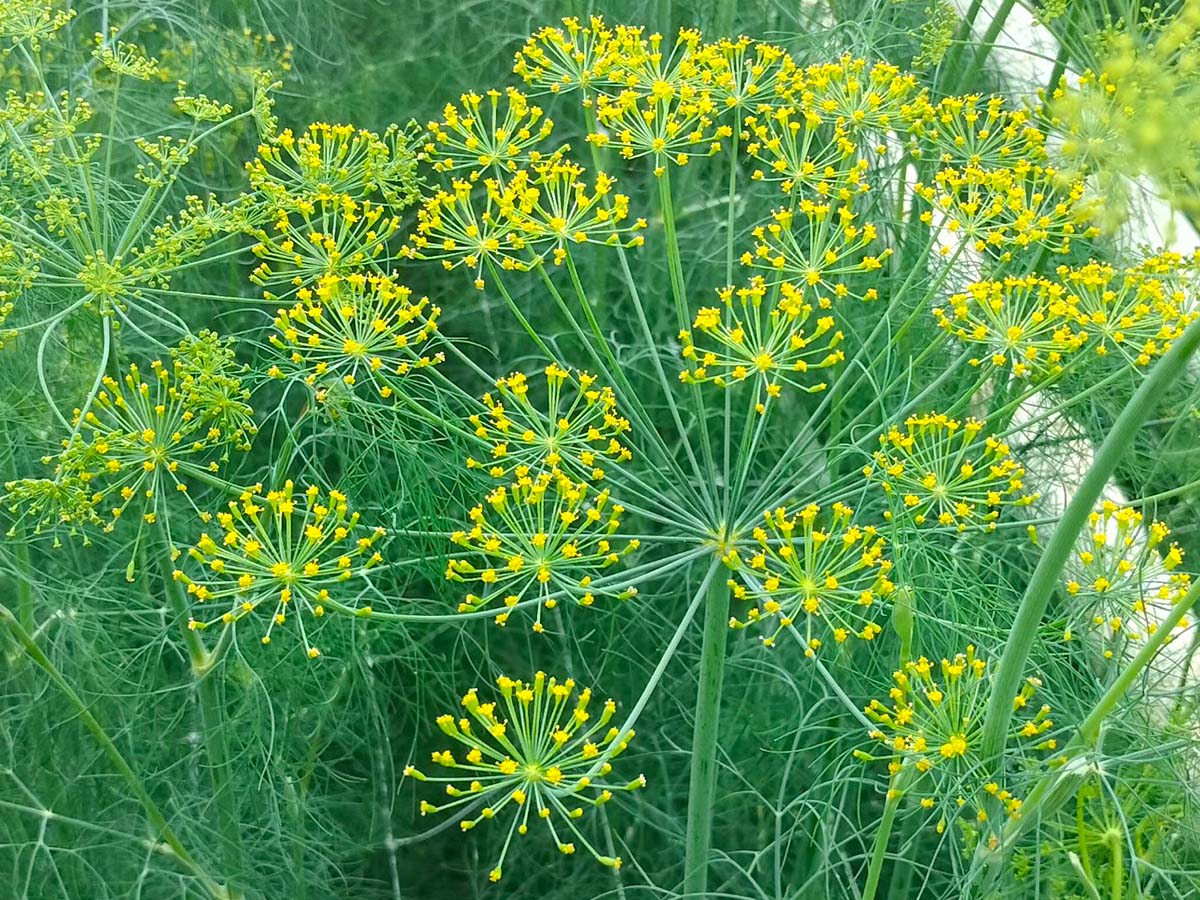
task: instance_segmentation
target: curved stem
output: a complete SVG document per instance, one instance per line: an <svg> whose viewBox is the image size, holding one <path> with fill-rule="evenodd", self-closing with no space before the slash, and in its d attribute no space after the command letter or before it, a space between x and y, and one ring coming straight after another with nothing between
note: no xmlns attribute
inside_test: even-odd
<svg viewBox="0 0 1200 900"><path fill-rule="evenodd" d="M709 855L711 845L712 815L716 784L716 757L723 675L729 626L730 592L727 584L714 577L706 590L704 628L699 673L699 686L696 718L693 736L685 844L685 867L683 890L684 896L703 897L707 895Z"/></svg>
<svg viewBox="0 0 1200 900"><path fill-rule="evenodd" d="M1065 510L1031 578L1011 628L995 677L982 731L982 751L989 764L995 767L1005 745L1013 712L1013 699L1019 691L1022 675L1040 623L1065 565L1088 518L1109 479L1163 393L1184 372L1188 360L1200 344L1200 319L1193 323L1151 370L1118 417L1096 454L1094 461Z"/></svg>

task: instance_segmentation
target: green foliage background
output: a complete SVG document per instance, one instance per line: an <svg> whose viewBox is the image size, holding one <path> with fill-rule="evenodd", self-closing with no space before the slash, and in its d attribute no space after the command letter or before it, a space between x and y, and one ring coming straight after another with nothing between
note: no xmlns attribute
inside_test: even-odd
<svg viewBox="0 0 1200 900"><path fill-rule="evenodd" d="M636 602L569 611L547 637L481 620L430 625L352 621L324 631L319 665L286 643L235 648L219 683L233 772L230 793L243 836L242 890L252 898L425 898L493 896L546 899L671 897L680 880L701 630L692 628L647 706L620 771L646 774L651 787L607 807L601 837L627 860L621 875L530 838L518 847L499 886L485 881L504 834L447 830L423 836L434 823L416 812L422 795L400 772L438 747L434 716L455 708L464 689L543 669L568 673L627 706L641 692L704 573L696 568L643 588ZM850 53L910 66L915 57L943 59L921 73L935 91L999 88L953 52L941 58L948 34L926 26L933 5L921 0L857 2L612 2L309 0L85 1L67 33L79 50L110 23L138 23L137 38L195 93L248 103L255 69L270 66L285 80L274 113L297 132L311 121L347 122L373 130L435 117L462 92L510 83L511 56L533 30L566 14L595 14L664 31L693 24L711 35L744 33L781 45L805 63ZM857 889L884 801L881 773L850 756L864 739L838 698L789 641L767 654L755 637L741 631L730 637L719 743L712 896L748 898L851 898ZM146 545L122 530L84 545L74 537L0 543L0 603L30 603L36 641L85 702L199 860L214 863L223 839L211 830L213 795L186 653L165 601L162 574ZM0 899L200 897L200 886L153 847L141 808L63 693L12 643L0 661ZM380 599L412 598L418 612L446 612L461 598L443 576L448 548L432 534L457 528L481 483L460 465L466 449L404 416L288 436L284 424L303 401L267 386L254 404L264 431L252 452L234 463L243 482L314 479L341 487L369 520L395 531L385 573L373 582ZM1192 693L1146 684L1136 688L1105 738L1105 775L1093 785L1098 819L1155 847L1144 892L1117 897L1198 897L1197 748ZM1039 553L1019 523L965 546L914 542L899 575L922 598L916 633L920 653L939 659L972 642L998 654ZM1165 520L1192 560L1200 558L1193 484L1200 455L1192 384L1166 396L1119 476L1132 497L1164 496L1146 513ZM459 337L488 372L536 371L543 363L497 296L424 265L400 269L401 279L442 306L442 332ZM37 388L36 354L19 345L0 352L1 479L34 477L62 435ZM190 269L175 286L194 295L172 310L190 325L240 337L243 360L261 371L251 349L271 320L258 307L205 300L203 294L255 298L245 254ZM723 173L694 165L674 182L689 289L705 296L724 279ZM898 824L891 899L960 896L969 858L909 809ZM1081 846L1069 822L1049 823L1019 849L1013 870L979 896L1085 897L1065 850ZM1059 720L1079 721L1107 686L1084 649L1061 644L1062 619L1052 611L1030 661ZM906 368L937 327L923 320L847 400L847 418L864 415L863 435L884 421L873 386L892 385L883 405L898 409L940 373ZM69 322L44 349L41 367L65 410L86 395L95 364L96 336L87 322ZM253 156L257 139L250 127L224 132L190 168L185 191L231 197L245 188L241 162ZM878 653L852 652L829 665L860 707L889 683L898 646L889 632ZM517 282L515 300L551 346L575 361L580 349L535 279ZM175 130L167 93L152 84L124 100L119 128L127 135ZM1071 404L1071 415L1100 440L1139 380L1132 375ZM610 259L586 255L583 273L617 334L634 331ZM674 330L666 267L649 260L641 286L666 341ZM1104 49L1090 36L1105 23L1098 4L1076 3L1088 12L1053 21L1073 39L1081 62ZM121 358L150 359L162 353L148 335L120 334ZM445 368L472 394L489 386L453 358ZM653 178L623 175L622 189L636 197L652 197ZM865 335L877 313L862 306L846 330ZM953 401L972 377L943 383L937 399ZM1114 7L1107 21L1142 22L1141 14ZM623 348L633 372L645 366L633 344ZM1171 714L1150 717L1151 693ZM1120 256L1103 237L1091 249ZM582 133L562 135L582 149Z"/></svg>

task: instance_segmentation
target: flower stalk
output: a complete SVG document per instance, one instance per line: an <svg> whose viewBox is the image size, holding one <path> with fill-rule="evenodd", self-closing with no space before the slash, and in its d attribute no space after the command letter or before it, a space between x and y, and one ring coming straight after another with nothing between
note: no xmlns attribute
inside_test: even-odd
<svg viewBox="0 0 1200 900"><path fill-rule="evenodd" d="M1031 578L1011 627L1004 651L998 665L982 734L983 757L994 768L1003 752L1013 712L1012 698L1018 691L1027 660L1051 597L1061 578L1061 573L1093 508L1120 461L1163 394L1183 373L1189 359L1200 345L1200 320L1194 321L1152 369L1117 418L1062 516ZM1122 678L1113 687L1123 693L1133 681ZM1163 641L1170 631L1165 623L1159 628ZM1156 643L1148 640L1138 658ZM1102 715L1091 727L1098 730Z"/></svg>
<svg viewBox="0 0 1200 900"><path fill-rule="evenodd" d="M716 757L720 709L730 610L730 591L725 583L714 577L709 584L705 604L696 719L693 734L685 845L685 872L682 891L685 896L707 897L709 857L717 770Z"/></svg>
<svg viewBox="0 0 1200 900"><path fill-rule="evenodd" d="M174 578L169 539L164 535L161 541L160 554L163 581L172 612L177 620L188 652L201 722L204 746L207 754L213 787L214 829L219 837L221 855L229 880L234 879L242 866L242 848L239 822L230 774L231 762L223 712L224 702L219 679L213 674L232 640L232 629L226 627L214 651L207 650L198 632L188 627L188 604L181 584Z"/></svg>

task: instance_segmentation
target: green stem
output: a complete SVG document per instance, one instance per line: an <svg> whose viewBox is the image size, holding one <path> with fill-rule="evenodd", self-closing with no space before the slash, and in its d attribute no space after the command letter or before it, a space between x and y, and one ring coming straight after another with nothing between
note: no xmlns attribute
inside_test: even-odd
<svg viewBox="0 0 1200 900"><path fill-rule="evenodd" d="M995 849L978 859L994 871L1006 852L1015 844L1029 823L1042 821L1077 794L1077 782L1091 770L1087 765L1081 766L1084 754L1098 744L1103 723L1171 636L1174 630L1200 599L1200 582L1196 582L1175 606L1099 700L1060 755L1065 765L1045 774L1027 794L1021 816L1006 825L1001 840Z"/></svg>
<svg viewBox="0 0 1200 900"><path fill-rule="evenodd" d="M867 878L861 900L874 900L877 891L881 873L902 793L897 787L898 778L894 776L891 780L882 816L876 834L868 869Z"/></svg>
<svg viewBox="0 0 1200 900"><path fill-rule="evenodd" d="M1075 546L1078 536L1107 483L1141 427L1165 391L1185 370L1188 360L1200 344L1200 319L1193 323L1150 371L1118 417L1096 454L1093 462L1066 508L1031 578L1011 628L1003 654L999 662L983 726L982 749L985 759L994 767L1004 749L1013 713L1013 698L1018 693L1025 665L1050 599L1060 579L1062 569Z"/></svg>
<svg viewBox="0 0 1200 900"><path fill-rule="evenodd" d="M224 705L220 680L212 676L221 656L231 643L232 630L227 628L221 637L217 650L211 653L205 648L199 634L189 627L188 605L181 584L174 579L170 542L163 531L161 537L159 553L165 590L172 610L179 624L189 656L192 677L196 685L203 739L213 785L213 805L214 829L219 837L222 858L230 884L230 896L241 896L231 885L242 869L242 846L232 782L230 777L231 763L223 712Z"/></svg>
<svg viewBox="0 0 1200 900"><path fill-rule="evenodd" d="M730 590L720 578L712 578L707 592L699 675L699 688L692 749L685 845L684 895L698 898L707 896L709 854L711 843L712 815L716 783L716 754L722 686L730 613Z"/></svg>
<svg viewBox="0 0 1200 900"><path fill-rule="evenodd" d="M661 212L664 224L669 271L678 329L682 331L689 328L689 320L686 287L675 219L669 168L658 177ZM708 420L699 384L691 384L689 392L694 404L700 428L700 448L706 470L714 482L719 473L715 466L708 425ZM713 513L717 512L718 506L709 486L709 480L705 480L700 484ZM686 433L683 438L687 441Z"/></svg>
<svg viewBox="0 0 1200 900"><path fill-rule="evenodd" d="M729 174L726 207L726 242L725 281L728 286L733 284L736 252L735 254L738 158L740 130L734 127L731 141ZM730 491L731 465L731 433L732 399L731 392L726 389L724 400L723 480L725 495L723 514L726 520L732 515ZM720 4L723 9L728 9L731 21L734 3L730 2ZM732 311L726 308L725 317L727 326L732 326ZM724 35L725 29L718 32Z"/></svg>
<svg viewBox="0 0 1200 900"><path fill-rule="evenodd" d="M1001 4L982 37L979 45L969 66L964 70L964 74L969 73L979 73L995 45L1012 10L1016 4L1016 0L1002 0Z"/></svg>
<svg viewBox="0 0 1200 900"><path fill-rule="evenodd" d="M553 361L557 359L557 355L550 349L522 312L518 305L506 289L500 276L500 272L489 257L487 261L489 273L510 310L534 343L543 353L548 360Z"/></svg>
<svg viewBox="0 0 1200 900"><path fill-rule="evenodd" d="M1123 861L1122 834L1118 832L1109 835L1111 859L1111 885L1110 894L1111 900L1121 900L1124 894L1123 885L1124 865Z"/></svg>
<svg viewBox="0 0 1200 900"><path fill-rule="evenodd" d="M166 845L171 855L200 881L208 895L216 900L228 900L230 893L207 873L188 852L139 778L83 700L74 690L61 672L45 654L15 616L7 607L0 605L0 621L4 622L28 657L45 672L75 710L79 719L93 736L142 807L150 823Z"/></svg>

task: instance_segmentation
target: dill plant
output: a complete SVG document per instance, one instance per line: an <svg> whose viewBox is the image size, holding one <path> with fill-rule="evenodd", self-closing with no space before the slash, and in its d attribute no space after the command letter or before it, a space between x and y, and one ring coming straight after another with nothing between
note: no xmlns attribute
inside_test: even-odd
<svg viewBox="0 0 1200 900"><path fill-rule="evenodd" d="M26 360L41 420L7 416L5 666L3 834L20 896L194 896L435 896L451 878L513 896L1099 896L1193 896L1197 861L1187 763L1170 764L1155 748L1195 754L1188 619L1198 594L1183 550L1148 508L1170 490L1117 505L1101 491L1200 343L1192 286L1196 261L1162 249L1120 254L1103 240L1090 187L1105 159L1071 160L1068 87L1036 106L935 84L873 54L805 53L768 42L572 17L536 29L517 51L510 81L449 98L426 125L281 124L275 75L256 69L227 102L179 90L170 103L178 125L126 136L121 96L149 100L179 47L152 56L120 28L83 41L70 11L21 0L0 13L15 90L0 111L0 302L6 355ZM1055 440L1037 429L1055 415L1087 420L1102 395L1128 396L1066 508L1045 504L1026 463ZM198 194L189 173L194 156L218 164L231 149L249 156L238 190ZM916 68L943 68L962 52L939 23ZM89 748L83 759L24 761L20 746ZM99 77L80 94L63 60L82 53ZM80 776L100 783L96 797L55 798ZM1169 406L1154 425L1188 435L1187 415Z"/></svg>

